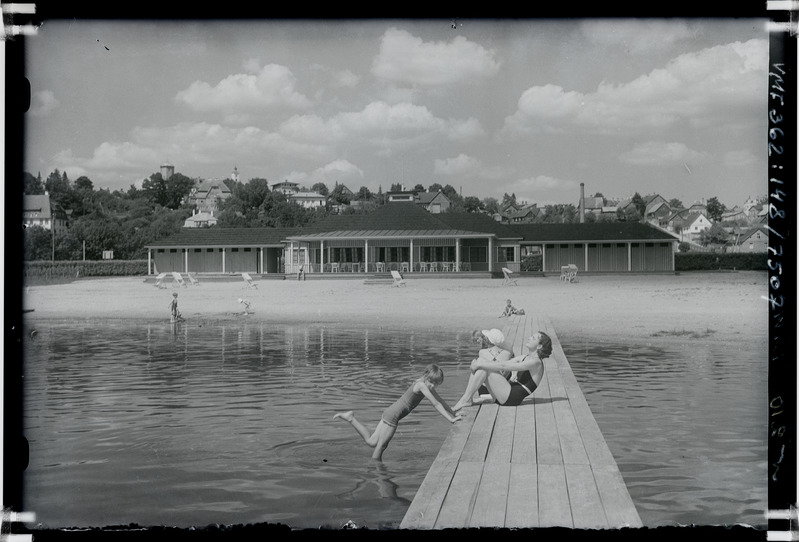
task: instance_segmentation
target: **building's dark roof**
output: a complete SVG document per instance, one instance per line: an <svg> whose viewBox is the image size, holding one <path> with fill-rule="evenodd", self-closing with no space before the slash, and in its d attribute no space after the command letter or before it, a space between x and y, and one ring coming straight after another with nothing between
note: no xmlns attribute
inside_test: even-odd
<svg viewBox="0 0 799 542"><path fill-rule="evenodd" d="M624 241L673 241L678 239L674 236L647 224L624 222L611 222L607 223L541 224L513 224L506 226L522 235L524 241L542 242L597 241L601 242Z"/></svg>
<svg viewBox="0 0 799 542"><path fill-rule="evenodd" d="M442 222L454 228L483 233L490 233L495 235L501 239L520 239L522 236L515 231L509 226L501 223L486 214L478 213L470 213L456 212L454 213L442 213L435 215Z"/></svg>
<svg viewBox="0 0 799 542"><path fill-rule="evenodd" d="M282 246L282 241L288 236L302 230L298 228L226 228L211 227L207 228L187 228L174 235L149 243L146 248L167 248L196 246L211 247L234 246L264 246L269 245Z"/></svg>
<svg viewBox="0 0 799 542"><path fill-rule="evenodd" d="M51 217L51 207L49 195L23 195L23 218L41 218L46 219Z"/></svg>
<svg viewBox="0 0 799 542"><path fill-rule="evenodd" d="M676 237L646 224L636 223L531 224L502 224L487 215L476 213L449 213L431 214L413 203L393 202L366 214L332 215L306 227L288 228L208 228L186 229L174 235L148 244L148 248L203 246L211 247L232 246L280 246L286 241L348 239L363 239L425 237L486 237L494 235L499 239L535 242L646 241L675 241Z"/></svg>

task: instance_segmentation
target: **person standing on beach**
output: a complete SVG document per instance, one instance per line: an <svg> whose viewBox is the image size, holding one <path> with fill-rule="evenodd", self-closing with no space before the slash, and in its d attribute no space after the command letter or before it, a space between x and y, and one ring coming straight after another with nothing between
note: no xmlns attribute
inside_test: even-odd
<svg viewBox="0 0 799 542"><path fill-rule="evenodd" d="M176 322L183 319L181 314L178 309L178 295L177 291L172 293L173 298L169 306L171 313L171 321Z"/></svg>
<svg viewBox="0 0 799 542"><path fill-rule="evenodd" d="M334 419L340 418L350 423L357 432L370 447L374 448L372 459L382 460L382 455L395 433L400 420L412 412L425 397L430 401L442 416L452 423L462 420L461 415L455 413L439 395L434 389L443 382L444 377L443 372L437 365L432 364L427 366L423 375L413 382L401 397L384 411L380 421L372 433L354 417L353 411L340 412L334 415Z"/></svg>
<svg viewBox="0 0 799 542"><path fill-rule="evenodd" d="M539 386L544 374L543 360L552 354L552 341L548 335L539 331L531 336L525 345L529 353L504 361L490 361L480 358L473 361L470 368L472 372L463 395L452 409L457 412L465 407L473 404L472 398L476 390L484 384L495 401L502 406L517 406ZM516 376L509 381L499 373L503 371L516 371Z"/></svg>

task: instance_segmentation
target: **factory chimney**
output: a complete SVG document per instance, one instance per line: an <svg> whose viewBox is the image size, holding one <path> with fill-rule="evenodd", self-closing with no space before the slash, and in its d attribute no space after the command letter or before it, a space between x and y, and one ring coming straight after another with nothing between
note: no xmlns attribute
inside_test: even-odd
<svg viewBox="0 0 799 542"><path fill-rule="evenodd" d="M580 182L580 190L579 213L579 220L580 224L585 222L585 218L584 197L585 199L584 190L584 183Z"/></svg>

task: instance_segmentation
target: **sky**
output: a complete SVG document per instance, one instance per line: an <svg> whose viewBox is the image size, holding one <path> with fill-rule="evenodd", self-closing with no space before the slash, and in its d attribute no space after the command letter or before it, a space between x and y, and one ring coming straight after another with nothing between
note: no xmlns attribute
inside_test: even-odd
<svg viewBox="0 0 799 542"><path fill-rule="evenodd" d="M577 203L582 182L587 197L599 192L610 198L655 194L689 204L716 196L729 208L767 192L766 166L768 39L765 19L431 19L167 21L163 20L46 20L26 45L26 74L31 84L32 105L26 116L24 170L44 178L56 168L73 180L85 174L97 188L128 190L170 162L178 172L193 178L223 179L236 168L242 181L264 177L271 184L288 180L309 188L316 182L387 192L392 185L451 185L464 196L502 198L506 192L529 204Z"/></svg>

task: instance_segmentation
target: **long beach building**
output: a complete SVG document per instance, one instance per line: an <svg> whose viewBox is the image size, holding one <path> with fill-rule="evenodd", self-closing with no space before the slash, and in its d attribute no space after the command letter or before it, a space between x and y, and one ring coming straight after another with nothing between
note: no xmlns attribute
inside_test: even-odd
<svg viewBox="0 0 799 542"><path fill-rule="evenodd" d="M216 273L295 274L301 269L307 274L342 273L378 273L396 270L405 273L500 273L503 267L519 273L522 259L530 255L540 255L542 273L560 272L561 266L575 264L581 272L674 272L674 254L678 240L675 236L647 224L635 222L557 224L501 224L487 215L475 213L430 213L414 203L393 202L365 214L331 215L309 226L293 228L207 228L187 229L148 245L149 272Z"/></svg>

